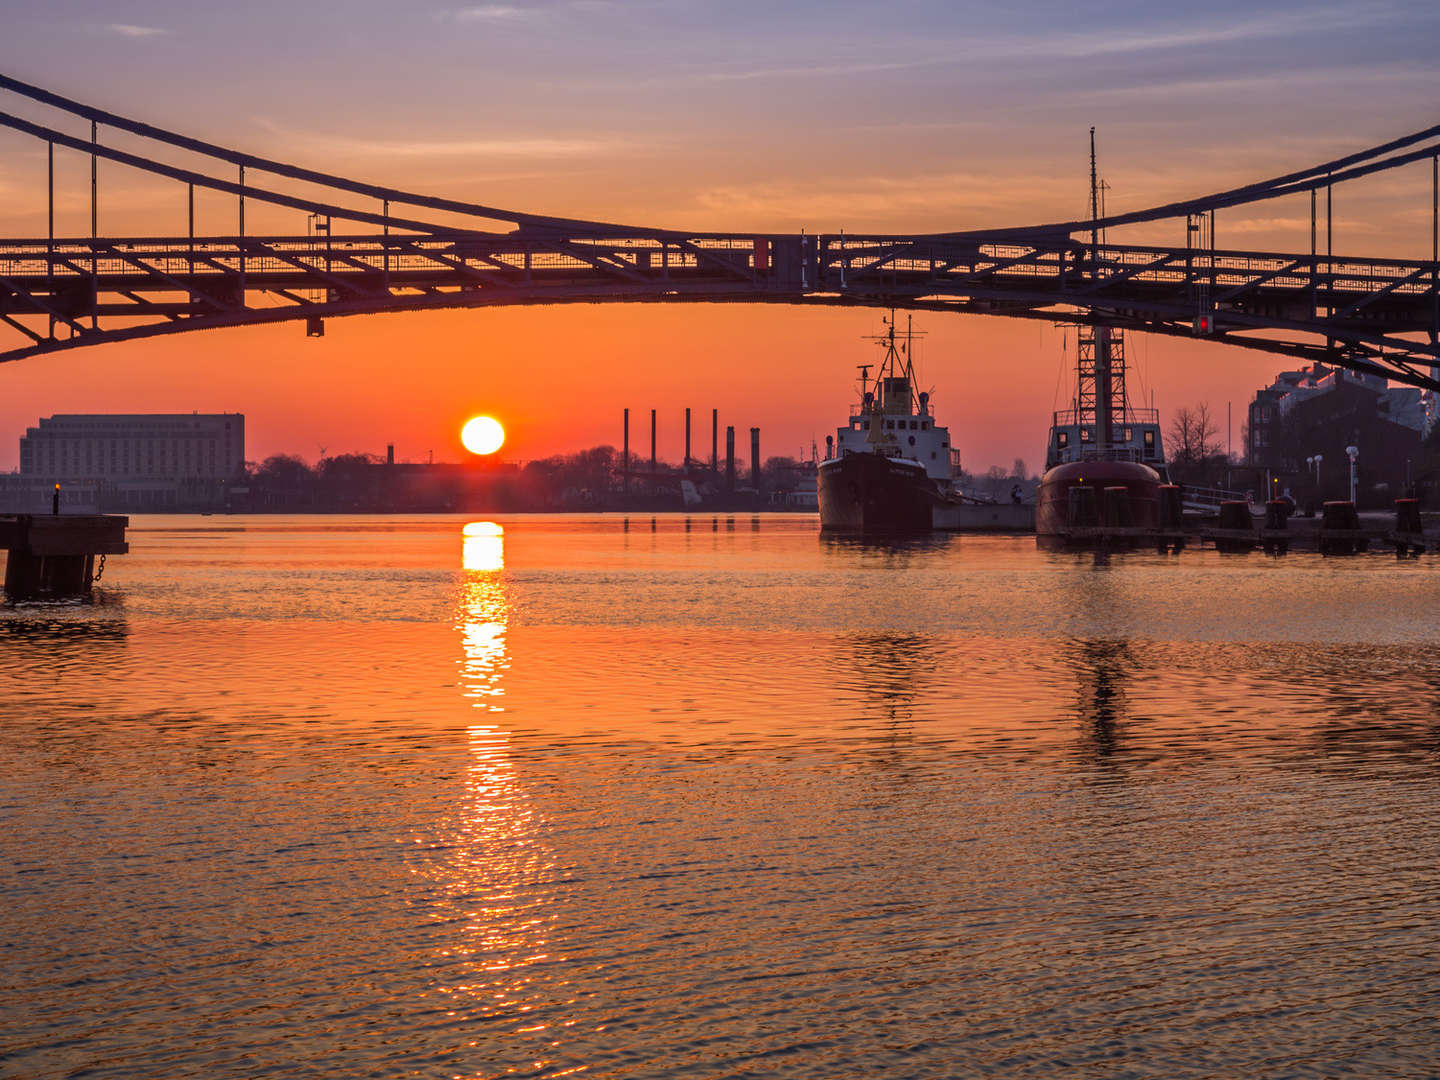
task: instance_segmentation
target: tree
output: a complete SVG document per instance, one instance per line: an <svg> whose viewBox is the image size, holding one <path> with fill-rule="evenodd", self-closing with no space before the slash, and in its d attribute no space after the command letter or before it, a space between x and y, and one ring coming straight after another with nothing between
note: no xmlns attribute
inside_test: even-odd
<svg viewBox="0 0 1440 1080"><path fill-rule="evenodd" d="M1182 407L1174 413L1168 435L1169 447L1169 459L1172 465L1181 467L1201 465L1218 451L1218 430L1207 403L1203 402L1193 408Z"/></svg>
<svg viewBox="0 0 1440 1080"><path fill-rule="evenodd" d="M273 489L292 491L301 489L309 485L314 479L314 474L302 459L291 455L277 454L269 457L255 469L253 476L254 481L262 486Z"/></svg>
<svg viewBox="0 0 1440 1080"><path fill-rule="evenodd" d="M1028 471L1025 461L1017 456L1014 460L1010 474L1011 478L1017 482L1025 482L1029 477Z"/></svg>

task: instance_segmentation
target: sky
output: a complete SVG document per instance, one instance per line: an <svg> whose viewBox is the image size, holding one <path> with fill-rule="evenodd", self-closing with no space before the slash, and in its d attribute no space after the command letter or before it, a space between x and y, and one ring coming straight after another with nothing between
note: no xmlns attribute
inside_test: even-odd
<svg viewBox="0 0 1440 1080"><path fill-rule="evenodd" d="M1084 216L1088 197L1088 127L1095 125L1110 211L1129 210L1290 171L1440 122L1440 4L1384 2L1318 3L771 3L638 0L466 3L327 0L233 3L0 1L0 71L67 96L213 142L362 180L532 212L698 230L930 231L1014 225ZM460 460L459 425L475 412L497 415L511 432L504 455L523 461L620 441L621 409L632 408L632 443L648 454L648 409L659 409L660 456L681 457L684 407L694 409L697 447L708 449L710 409L740 432L761 427L763 454L806 454L846 417L881 312L753 305L582 305L365 316L328 321L324 339L306 339L299 324L205 332L87 348L0 366L0 471L16 468L23 429L53 412L245 412L249 456L383 451L392 442L400 460ZM1074 329L995 317L923 314L919 373L968 468L1041 462L1050 410L1068 404ZM1231 406L1235 445L1249 398L1287 365L1281 358L1206 342L1131 335L1138 389L1165 413L1206 400L1220 416ZM1336 252L1407 258L1429 255L1430 169L1421 165L1341 188L1334 211ZM110 235L184 234L185 191L102 162L101 232ZM44 236L44 147L0 132L0 236ZM1308 250L1308 201L1287 200L1221 212L1215 229L1220 247ZM88 158L62 153L57 164L58 232L88 230ZM198 230L233 232L233 204L200 197ZM250 206L249 228L303 232L299 214ZM54 116L0 93L0 109L48 121Z"/></svg>

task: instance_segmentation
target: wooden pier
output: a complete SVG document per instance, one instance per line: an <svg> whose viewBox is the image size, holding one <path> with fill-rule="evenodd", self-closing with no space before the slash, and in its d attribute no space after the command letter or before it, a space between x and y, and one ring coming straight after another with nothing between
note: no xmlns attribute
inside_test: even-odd
<svg viewBox="0 0 1440 1080"><path fill-rule="evenodd" d="M128 516L52 514L0 516L0 547L7 551L4 591L9 600L84 598L90 596L95 577L96 557L128 553L128 544L125 538Z"/></svg>
<svg viewBox="0 0 1440 1080"><path fill-rule="evenodd" d="M1224 553L1245 553L1258 550L1270 554L1285 554L1291 551L1315 551L1327 555L1353 555L1373 550L1392 550L1400 558L1440 550L1440 532L1426 532L1415 500L1398 500L1393 526L1364 526L1350 503L1327 503L1322 516L1315 518L1292 518L1271 503L1263 520L1252 519L1245 504L1237 504L1215 524L1185 523L1164 528L1106 525L1066 526L1061 532L1039 538L1045 547L1064 549L1155 550L1164 553L1209 545Z"/></svg>

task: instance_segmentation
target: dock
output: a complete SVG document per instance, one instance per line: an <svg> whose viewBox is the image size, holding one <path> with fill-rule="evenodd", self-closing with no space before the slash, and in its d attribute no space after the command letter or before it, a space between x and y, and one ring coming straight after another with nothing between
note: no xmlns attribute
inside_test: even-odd
<svg viewBox="0 0 1440 1080"><path fill-rule="evenodd" d="M127 516L76 514L26 515L0 516L0 548L7 552L3 593L11 600L86 598L91 594L96 574L96 558L129 553L128 543L125 538L129 520Z"/></svg>
<svg viewBox="0 0 1440 1080"><path fill-rule="evenodd" d="M1295 518L1280 510L1277 503L1268 504L1264 519L1253 519L1244 503L1226 504L1218 521L1197 522L1173 521L1167 527L1131 526L1104 523L1065 527L1061 532L1040 538L1045 547L1063 548L1153 549L1165 554L1208 545L1226 554L1256 551L1280 555L1293 551L1313 551L1328 555L1347 555L1392 550L1399 557L1412 557L1440 550L1440 531L1426 532L1415 499L1398 499L1392 524L1365 524L1349 502L1327 502L1320 517Z"/></svg>

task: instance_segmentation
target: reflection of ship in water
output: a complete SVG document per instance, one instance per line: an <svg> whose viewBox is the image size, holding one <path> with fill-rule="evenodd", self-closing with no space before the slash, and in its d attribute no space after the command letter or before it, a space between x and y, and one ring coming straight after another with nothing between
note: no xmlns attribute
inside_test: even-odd
<svg viewBox="0 0 1440 1080"><path fill-rule="evenodd" d="M936 641L925 634L897 632L871 632L843 636L838 642L837 671L853 671L853 680L841 675L841 687L855 692L862 705L861 718L867 729L874 729L873 737L892 744L901 739L905 728L913 719L914 707L939 664Z"/></svg>
<svg viewBox="0 0 1440 1080"><path fill-rule="evenodd" d="M1063 652L1076 680L1076 719L1081 729L1082 738L1098 757L1108 757L1119 750L1124 724L1128 717L1127 681L1136 663L1131 641L1123 639L1085 639L1068 642Z"/></svg>
<svg viewBox="0 0 1440 1080"><path fill-rule="evenodd" d="M898 340L893 312L885 322L886 332L877 338L885 352L872 381L868 364L861 367L861 401L834 437L827 436L827 458L818 465L817 483L821 529L866 534L927 532L932 529L934 508L960 500L954 481L960 470L958 452L952 447L948 428L935 424L928 392L917 392L913 358L914 333L908 326L904 341Z"/></svg>

